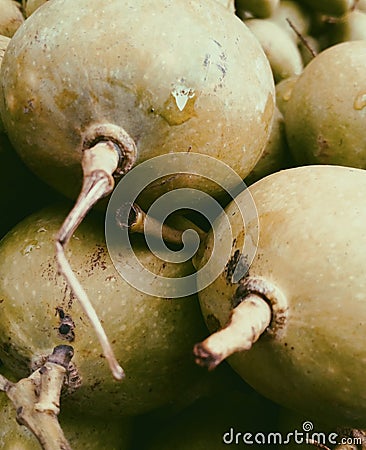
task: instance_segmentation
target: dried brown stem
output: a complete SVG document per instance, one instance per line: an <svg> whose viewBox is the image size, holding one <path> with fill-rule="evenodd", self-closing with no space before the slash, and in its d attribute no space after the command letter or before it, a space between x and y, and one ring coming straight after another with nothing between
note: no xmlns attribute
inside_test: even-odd
<svg viewBox="0 0 366 450"><path fill-rule="evenodd" d="M286 18L286 20L289 24L290 26L296 34L305 47L309 52L314 59L317 55L317 54L306 39L298 30L291 20L288 18Z"/></svg>
<svg viewBox="0 0 366 450"><path fill-rule="evenodd" d="M202 230L186 218L178 216L174 216L174 226L171 226L165 223L161 224L158 220L147 215L137 204L133 204L130 211L128 224L123 224L118 222L120 226L128 226L130 233L139 233L143 234L149 231L149 234L158 238L162 237L165 242L177 245L183 245L184 243L182 237L184 232L188 229L192 229L196 231L202 241L205 235L205 234ZM145 227L148 219L149 223L148 227Z"/></svg>
<svg viewBox="0 0 366 450"><path fill-rule="evenodd" d="M271 307L262 297L252 293L249 293L238 306L233 309L229 322L225 327L210 336L202 342L195 345L194 350L195 360L197 364L212 370L230 355L240 351L249 350L270 324L272 315Z"/></svg>
<svg viewBox="0 0 366 450"><path fill-rule="evenodd" d="M69 346L62 345L55 348L53 354L49 357L44 365L33 373L28 378L22 379L15 383L9 381L4 376L0 375L0 390L4 391L12 402L16 410L17 417L17 421L28 428L36 437L44 450L72 450L61 428L57 417L59 413L60 409L59 399L67 368L73 355L73 349Z"/></svg>
<svg viewBox="0 0 366 450"><path fill-rule="evenodd" d="M112 175L118 167L119 161L119 154L114 143L110 141L100 141L91 148L84 151L82 163L84 178L82 189L73 209L72 209L62 225L56 237L56 256L60 274L63 275L78 301L81 305L91 324L98 338L113 375L117 380L121 380L125 373L118 363L115 357L110 343L97 314L90 301L84 289L75 275L65 254L64 249L75 231L86 215L96 202L110 193L114 187L114 180Z"/></svg>

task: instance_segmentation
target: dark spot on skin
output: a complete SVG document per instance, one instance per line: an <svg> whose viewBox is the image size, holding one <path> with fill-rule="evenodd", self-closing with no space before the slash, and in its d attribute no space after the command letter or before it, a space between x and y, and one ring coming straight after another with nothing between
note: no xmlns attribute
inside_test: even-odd
<svg viewBox="0 0 366 450"><path fill-rule="evenodd" d="M4 299L0 299L0 304L4 302Z"/></svg>
<svg viewBox="0 0 366 450"><path fill-rule="evenodd" d="M59 316L60 322L58 328L58 335L61 339L66 340L69 342L73 342L75 339L75 332L74 334L75 325L70 315L69 315L64 312L63 308L57 306L56 311L56 314L60 315Z"/></svg>
<svg viewBox="0 0 366 450"><path fill-rule="evenodd" d="M247 276L249 271L248 257L246 255L242 255L238 249L234 253L225 267L225 277L228 284L234 284L240 282L240 280ZM235 273L235 278L234 276Z"/></svg>
<svg viewBox="0 0 366 450"><path fill-rule="evenodd" d="M209 314L206 318L206 322L207 326L211 333L218 331L221 327L220 321L219 321L215 315L211 314Z"/></svg>
<svg viewBox="0 0 366 450"><path fill-rule="evenodd" d="M29 99L26 106L24 106L23 110L24 114L27 114L33 111L34 109L34 103L33 105L34 99L30 99L30 101Z"/></svg>

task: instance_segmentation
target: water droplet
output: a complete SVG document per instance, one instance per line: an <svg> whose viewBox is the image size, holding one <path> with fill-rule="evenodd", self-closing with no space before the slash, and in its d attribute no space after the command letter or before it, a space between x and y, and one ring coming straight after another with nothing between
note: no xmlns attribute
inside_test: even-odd
<svg viewBox="0 0 366 450"><path fill-rule="evenodd" d="M38 233L48 232L47 231L47 229L43 227L42 227L38 229L37 232Z"/></svg>
<svg viewBox="0 0 366 450"><path fill-rule="evenodd" d="M354 109L358 110L362 110L365 106L366 108L366 92L360 92L355 99L354 104Z"/></svg>
<svg viewBox="0 0 366 450"><path fill-rule="evenodd" d="M24 255L27 255L33 251L34 249L41 248L38 246L38 242L37 240L33 240L26 244L26 246L22 249L21 253Z"/></svg>
<svg viewBox="0 0 366 450"><path fill-rule="evenodd" d="M195 93L194 90L183 85L178 85L172 90L172 94L175 99L176 103L177 106L180 111L183 111L189 99L194 97Z"/></svg>

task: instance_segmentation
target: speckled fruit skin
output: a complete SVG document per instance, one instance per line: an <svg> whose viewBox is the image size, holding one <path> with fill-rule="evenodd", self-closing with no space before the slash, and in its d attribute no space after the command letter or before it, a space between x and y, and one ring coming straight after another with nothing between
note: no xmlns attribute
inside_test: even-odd
<svg viewBox="0 0 366 450"><path fill-rule="evenodd" d="M321 53L308 64L294 85L284 113L288 144L298 164L331 164L362 168L366 168L366 136L364 131L366 118L366 86L365 82L366 72L366 41L354 41L339 44L329 48Z"/></svg>
<svg viewBox="0 0 366 450"><path fill-rule="evenodd" d="M274 112L274 84L269 64L257 40L238 18L216 1L182 0L131 0L122 2L118 0L61 0L47 3L33 13L12 41L4 58L1 74L1 115L10 138L24 160L40 177L65 194L73 197L79 191L81 146L86 130L91 126L110 123L123 127L137 143L138 163L161 154L176 152L197 152L210 155L228 164L242 177L248 174L259 158L267 140ZM182 175L176 177L176 185L193 185L214 193L219 189L206 181Z"/></svg>
<svg viewBox="0 0 366 450"><path fill-rule="evenodd" d="M260 230L258 251L248 273L250 277L260 276L278 288L283 294L288 306L287 317L282 326L275 326L272 333L264 333L249 351L233 355L228 360L231 366L251 385L259 392L272 400L310 417L342 426L346 425L364 428L366 424L366 390L364 376L366 353L364 342L364 331L366 324L366 276L365 271L366 239L366 211L364 197L366 186L366 171L338 166L324 166L318 165L288 169L266 177L249 188L257 205ZM227 323L232 307L231 299L238 286L227 281L225 271L207 288L199 294L203 314L212 331L215 322L222 327ZM242 246L244 234L235 207L233 203L225 210L233 229L233 253ZM210 234L206 242L206 249L197 267L202 267L211 253L214 237ZM254 221L247 225L247 237L253 236ZM220 249L220 234L214 242Z"/></svg>
<svg viewBox="0 0 366 450"><path fill-rule="evenodd" d="M98 342L83 312L71 294L61 276L57 275L54 253L54 235L58 229L67 209L63 207L53 207L32 215L14 228L0 243L0 359L20 378L28 375L42 356L51 354L54 346L64 343L73 346L75 353L73 360L83 379L81 387L75 392L63 398L64 406L92 414L137 414L177 401L182 403L195 396L208 385L212 377L201 370L193 363L192 346L207 333L200 311L197 297L178 299L169 299L146 296L126 283L113 266L105 245L103 229L103 217L89 217L72 238L67 253L72 266L89 296L110 339L117 358L125 370L126 378L119 382L114 380L104 359ZM191 263L179 264L166 263L154 256L138 240L134 249L141 263L151 270L164 276L183 276L193 271ZM57 306L62 308L65 314L70 315L75 324L75 340L71 342L63 339L59 331L60 318L56 311Z"/></svg>

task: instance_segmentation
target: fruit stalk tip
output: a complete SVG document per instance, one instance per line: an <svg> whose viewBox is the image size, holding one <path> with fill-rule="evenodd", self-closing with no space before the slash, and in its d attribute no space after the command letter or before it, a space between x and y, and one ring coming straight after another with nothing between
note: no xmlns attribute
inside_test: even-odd
<svg viewBox="0 0 366 450"><path fill-rule="evenodd" d="M250 292L242 301L238 306L234 308L228 323L225 327L210 336L202 342L195 345L194 350L195 360L197 364L212 370L225 359L234 353L250 349L270 324L272 316L271 306L261 297Z"/></svg>

